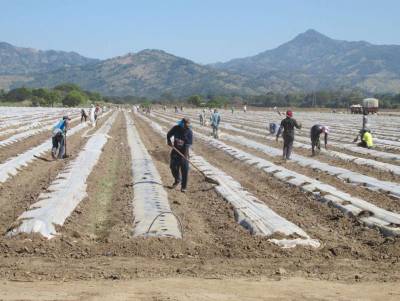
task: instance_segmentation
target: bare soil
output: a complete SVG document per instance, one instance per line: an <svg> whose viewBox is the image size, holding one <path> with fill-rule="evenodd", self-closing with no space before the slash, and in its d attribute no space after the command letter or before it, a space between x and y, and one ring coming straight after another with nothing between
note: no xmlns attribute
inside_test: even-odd
<svg viewBox="0 0 400 301"><path fill-rule="evenodd" d="M46 281L38 283L14 282L7 281L0 284L0 298L5 301L26 300L82 300L86 301L97 300L107 300L172 301L194 301L215 300L222 301L241 300L245 301L256 300L275 301L279 300L330 301L343 300L341 301L360 300L367 301L378 300L394 301L400 299L400 287L395 283L387 283L367 282L351 284L339 282L311 280L305 280L301 278L281 279L279 281L262 278L214 279L186 277L182 278L174 278L138 279L127 281L92 281L50 282Z"/></svg>
<svg viewBox="0 0 400 301"><path fill-rule="evenodd" d="M171 208L183 224L183 239L132 237L134 219L132 204L133 195L131 161L126 135L126 124L123 114L119 113L99 161L87 181L87 198L81 202L64 226L59 229L61 235L49 241L36 235L22 235L12 238L0 236L0 300L100 300L104 299L171 300L297 300L300 295L303 300L352 300L356 296L363 300L376 300L380 297L390 300L398 298L400 292L395 283L400 280L400 240L396 238L385 238L378 231L365 227L353 219L343 216L337 209L321 204L308 195L275 179L261 171L240 162L196 140L194 148L198 154L239 181L242 185L279 214L303 228L310 236L320 240L323 245L318 249L303 248L282 249L272 244L265 238L252 235L234 221L233 210L195 170L191 169L187 194L168 187L173 181L169 168L169 150L164 137L159 136L142 120L135 118L136 127L160 174L169 198ZM17 217L45 190L67 163L75 158L87 140L80 132L69 140L70 158L66 161L47 162L36 160L0 187L0 230L3 235Z"/></svg>

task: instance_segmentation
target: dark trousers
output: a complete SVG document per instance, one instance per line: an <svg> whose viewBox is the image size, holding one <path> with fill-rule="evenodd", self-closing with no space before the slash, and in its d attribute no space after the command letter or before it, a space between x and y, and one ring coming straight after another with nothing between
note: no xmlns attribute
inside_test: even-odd
<svg viewBox="0 0 400 301"><path fill-rule="evenodd" d="M316 136L311 136L312 153L312 155L315 155L315 148L317 148L320 152L321 147L320 146L320 136L318 135Z"/></svg>
<svg viewBox="0 0 400 301"><path fill-rule="evenodd" d="M175 182L181 182L181 188L186 190L188 177L189 167L189 163L178 154L174 153L176 152L171 152L170 161L170 168L173 176L175 180Z"/></svg>
<svg viewBox="0 0 400 301"><path fill-rule="evenodd" d="M291 154L293 146L294 138L294 136L283 136L284 143L283 148L283 158L286 159L290 159Z"/></svg>
<svg viewBox="0 0 400 301"><path fill-rule="evenodd" d="M53 137L52 138L52 154L54 158L57 157L58 159L62 159L64 155L65 148L63 147L65 146L64 141L64 136L61 134ZM58 156L56 156L57 152L58 149Z"/></svg>
<svg viewBox="0 0 400 301"><path fill-rule="evenodd" d="M362 141L357 144L358 146L366 148L370 148L368 147L366 142L362 140Z"/></svg>
<svg viewBox="0 0 400 301"><path fill-rule="evenodd" d="M87 121L87 115L81 115L81 124L84 118L85 122Z"/></svg>

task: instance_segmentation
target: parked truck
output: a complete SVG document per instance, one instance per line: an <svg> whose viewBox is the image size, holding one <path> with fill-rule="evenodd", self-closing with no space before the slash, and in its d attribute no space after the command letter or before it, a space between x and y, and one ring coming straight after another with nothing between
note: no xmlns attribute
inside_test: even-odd
<svg viewBox="0 0 400 301"><path fill-rule="evenodd" d="M375 98L365 98L363 101L363 110L367 112L367 114L373 113L377 113L378 112L379 104L379 100Z"/></svg>
<svg viewBox="0 0 400 301"><path fill-rule="evenodd" d="M378 112L379 104L379 100L375 98L365 98L362 103L362 105L358 104L352 105L350 107L351 114L363 114L365 111L366 113L367 114L376 113Z"/></svg>

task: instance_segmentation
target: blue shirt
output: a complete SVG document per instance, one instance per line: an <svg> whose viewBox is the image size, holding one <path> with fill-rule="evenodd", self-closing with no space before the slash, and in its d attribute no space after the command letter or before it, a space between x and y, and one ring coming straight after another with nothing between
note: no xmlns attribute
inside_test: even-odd
<svg viewBox="0 0 400 301"><path fill-rule="evenodd" d="M213 113L211 120L212 127L213 126L218 126L220 122L221 118L220 119L220 115L217 111L216 113Z"/></svg>
<svg viewBox="0 0 400 301"><path fill-rule="evenodd" d="M64 119L60 120L54 127L53 130L58 129L62 130L63 132L65 129L65 127L66 123Z"/></svg>

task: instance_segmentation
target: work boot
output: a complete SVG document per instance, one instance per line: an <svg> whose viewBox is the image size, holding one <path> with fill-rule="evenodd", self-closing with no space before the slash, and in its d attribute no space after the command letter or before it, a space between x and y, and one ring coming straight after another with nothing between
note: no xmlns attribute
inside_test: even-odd
<svg viewBox="0 0 400 301"><path fill-rule="evenodd" d="M175 180L175 181L171 186L171 188L176 188L179 184L180 182Z"/></svg>
<svg viewBox="0 0 400 301"><path fill-rule="evenodd" d="M186 188L181 188L181 192L184 193L186 193Z"/></svg>

